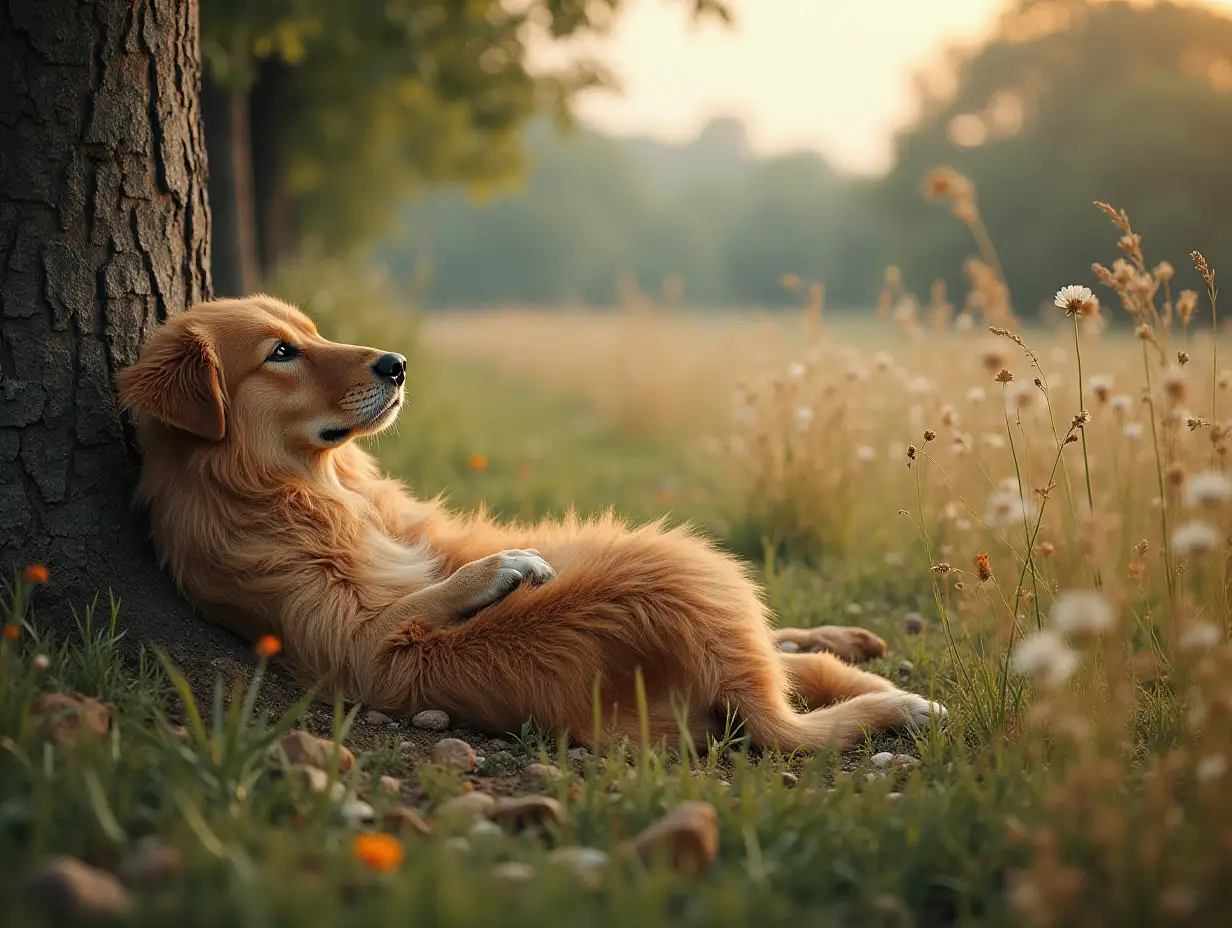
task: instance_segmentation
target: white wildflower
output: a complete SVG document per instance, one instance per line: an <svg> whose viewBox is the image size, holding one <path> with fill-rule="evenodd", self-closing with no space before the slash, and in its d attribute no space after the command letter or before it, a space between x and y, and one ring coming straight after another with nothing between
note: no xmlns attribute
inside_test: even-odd
<svg viewBox="0 0 1232 928"><path fill-rule="evenodd" d="M972 404L980 404L986 399L986 393L984 388L977 386L969 389L966 394L967 401Z"/></svg>
<svg viewBox="0 0 1232 928"><path fill-rule="evenodd" d="M992 493L989 498L984 520L990 527L1001 528L1017 526L1032 518L1032 506L1029 500L1024 503L1023 496L1017 489L1009 490L1002 488Z"/></svg>
<svg viewBox="0 0 1232 928"><path fill-rule="evenodd" d="M1195 623L1183 631L1178 637L1178 645L1181 650L1186 651L1204 650L1212 647L1219 643L1222 637L1221 632L1215 627L1207 623Z"/></svg>
<svg viewBox="0 0 1232 928"><path fill-rule="evenodd" d="M1072 676L1078 665L1078 656L1066 643L1060 634L1054 630L1048 629L1039 632L1021 642L1014 648L1011 659L1012 666L1017 672L1039 677L1046 686L1053 688L1060 686Z"/></svg>
<svg viewBox="0 0 1232 928"><path fill-rule="evenodd" d="M1074 590L1060 593L1054 602L1051 614L1053 627L1069 638L1079 638L1091 635L1098 635L1111 629L1115 625L1116 615L1112 603L1101 593L1090 590Z"/></svg>
<svg viewBox="0 0 1232 928"><path fill-rule="evenodd" d="M1217 509L1227 504L1232 498L1232 482L1222 474L1213 472L1190 475L1185 487L1185 502L1188 507L1199 509Z"/></svg>
<svg viewBox="0 0 1232 928"><path fill-rule="evenodd" d="M1098 301L1092 291L1085 286L1071 285L1063 288L1056 293L1054 300L1055 305L1065 311L1066 315L1086 316L1098 311Z"/></svg>
<svg viewBox="0 0 1232 928"><path fill-rule="evenodd" d="M800 379L804 377L806 372L806 368L804 364L799 362L796 362L789 365L787 369L788 376L793 379Z"/></svg>
<svg viewBox="0 0 1232 928"><path fill-rule="evenodd" d="M1122 431L1125 438L1136 441L1141 438L1143 434L1143 424L1136 422L1128 422L1123 425Z"/></svg>
<svg viewBox="0 0 1232 928"><path fill-rule="evenodd" d="M1133 407L1133 401L1131 397L1125 394L1118 394L1110 398L1109 403L1112 409L1119 414L1124 415L1129 413Z"/></svg>
<svg viewBox="0 0 1232 928"><path fill-rule="evenodd" d="M958 314L955 318L953 323L955 331L962 333L967 332L972 330L974 326L974 317L969 313L964 312Z"/></svg>
<svg viewBox="0 0 1232 928"><path fill-rule="evenodd" d="M981 442L988 450L1001 450L1006 446L1006 442L1003 436L997 433L987 433L981 436Z"/></svg>
<svg viewBox="0 0 1232 928"><path fill-rule="evenodd" d="M1220 544L1220 534L1215 528L1206 523L1194 519L1178 527L1174 532L1172 540L1174 550L1177 555L1184 558L1211 552L1218 548Z"/></svg>
<svg viewBox="0 0 1232 928"><path fill-rule="evenodd" d="M1202 758L1195 766L1195 775L1200 782L1207 782L1221 778L1227 770L1227 761L1223 756L1215 754Z"/></svg>
<svg viewBox="0 0 1232 928"><path fill-rule="evenodd" d="M858 447L856 455L858 461L867 463L875 460L876 456L875 449L867 445L862 445Z"/></svg>
<svg viewBox="0 0 1232 928"><path fill-rule="evenodd" d="M887 351L879 351L874 355L873 362L876 369L883 372L893 366L893 358Z"/></svg>
<svg viewBox="0 0 1232 928"><path fill-rule="evenodd" d="M814 413L811 407L802 405L797 407L795 411L795 419L800 425L806 427L814 421Z"/></svg>
<svg viewBox="0 0 1232 928"><path fill-rule="evenodd" d="M1111 376L1101 375L1097 375L1091 378L1090 384L1093 394L1100 403L1105 403L1109 402L1111 395L1111 391L1114 381Z"/></svg>

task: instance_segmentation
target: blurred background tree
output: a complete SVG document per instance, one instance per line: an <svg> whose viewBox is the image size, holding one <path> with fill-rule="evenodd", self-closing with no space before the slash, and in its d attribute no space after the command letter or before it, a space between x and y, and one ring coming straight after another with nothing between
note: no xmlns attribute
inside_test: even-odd
<svg viewBox="0 0 1232 928"><path fill-rule="evenodd" d="M581 90L609 80L599 63L582 57L565 70L538 73L528 64L528 44L536 35L559 40L602 29L620 12L621 0L531 0L512 12L498 0L201 0L202 47L207 71L203 105L211 169L210 198L214 213L214 274L216 290L222 295L251 291L277 267L306 250L343 251L380 233L395 206L423 184L457 181L486 185L508 179L522 167L520 128L538 109L551 108L559 118L569 118L571 100ZM729 15L721 0L688 0L697 15Z"/></svg>
<svg viewBox="0 0 1232 928"><path fill-rule="evenodd" d="M947 164L972 178L1019 314L1031 319L1061 283L1091 282L1090 261L1112 262L1107 220L1091 206L1097 198L1125 207L1144 236L1148 255L1177 265L1177 287L1198 285L1185 256L1196 247L1213 259L1232 251L1232 175L1225 166L1232 143L1232 19L1213 10L1187 5L1062 0L1020 0L1005 13L994 33L979 47L950 50L942 67L918 82L918 117L895 138L893 165L883 177L844 176L814 152L760 159L750 153L739 121L718 120L684 145L581 131L564 138L537 122L522 134L530 169L518 191L482 198L440 191L402 207L401 234L384 242L381 255L401 281L422 285L422 297L433 306L584 301L610 305L619 279L632 277L650 294L672 273L683 277L685 302L703 306L789 305L800 300L778 284L785 272L825 283L829 307L868 307L874 302L886 264L900 265L906 288L925 297L940 275L957 303L964 291L963 261L977 251L968 228L922 196L922 179L934 167Z"/></svg>

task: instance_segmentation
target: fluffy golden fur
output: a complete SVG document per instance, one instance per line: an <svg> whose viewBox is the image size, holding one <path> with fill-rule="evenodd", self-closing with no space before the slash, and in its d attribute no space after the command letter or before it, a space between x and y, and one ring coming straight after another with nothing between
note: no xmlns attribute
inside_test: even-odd
<svg viewBox="0 0 1232 928"><path fill-rule="evenodd" d="M593 734L593 684L598 677L605 727L616 734L636 734L635 671L642 669L652 737L678 737L676 706L685 706L693 739L718 731L728 708L737 712L754 744L789 749L850 745L868 732L925 721L943 708L843 661L883 653L882 640L859 628L772 630L758 590L739 563L687 529L652 525L630 529L614 518L550 520L533 526L497 524L483 515L455 516L437 502L414 499L351 440L389 426L403 399L400 358L371 349L328 342L303 313L271 297L203 303L169 321L151 336L137 363L120 374L121 399L134 412L145 457L137 496L151 512L153 541L184 594L209 617L250 640L269 633L278 636L297 671L322 690L401 714L437 707L478 728L498 733L516 730L529 718L586 744ZM824 650L820 653L779 653L775 639ZM794 710L792 693L800 695L810 711Z"/></svg>

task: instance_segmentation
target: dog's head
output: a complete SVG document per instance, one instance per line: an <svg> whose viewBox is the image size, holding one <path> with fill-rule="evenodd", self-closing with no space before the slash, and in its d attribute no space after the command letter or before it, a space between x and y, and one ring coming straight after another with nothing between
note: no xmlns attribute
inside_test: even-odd
<svg viewBox="0 0 1232 928"><path fill-rule="evenodd" d="M249 446L259 443L273 453L300 455L324 452L354 437L377 433L394 422L403 400L406 360L401 355L331 342L319 335L313 322L296 308L264 295L250 298L202 303L166 322L147 340L137 362L120 373L118 380L123 404L185 434L213 443L241 440Z"/></svg>

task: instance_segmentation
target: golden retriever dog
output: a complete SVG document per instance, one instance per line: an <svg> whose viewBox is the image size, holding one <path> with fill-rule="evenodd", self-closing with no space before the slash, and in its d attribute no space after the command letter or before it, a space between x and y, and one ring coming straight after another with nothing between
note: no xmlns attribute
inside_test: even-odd
<svg viewBox="0 0 1232 928"><path fill-rule="evenodd" d="M884 653L885 643L863 628L771 629L766 607L741 564L686 528L627 527L614 517L565 519L526 526L452 514L436 501L420 501L386 476L355 442L393 424L404 401L405 359L398 354L326 341L304 313L269 296L201 303L155 330L136 363L118 375L122 402L134 412L144 457L137 498L150 510L155 547L186 597L208 617L250 640L269 634L279 637L295 670L322 692L402 715L436 707L479 729L498 734L516 730L527 720L591 743L596 679L607 733L637 735L636 674L641 668L652 738L677 739L683 717L695 742L721 731L726 713L734 710L752 744L787 750L850 746L872 732L925 722L945 709L846 662ZM782 640L802 646L801 654L779 652Z"/></svg>

